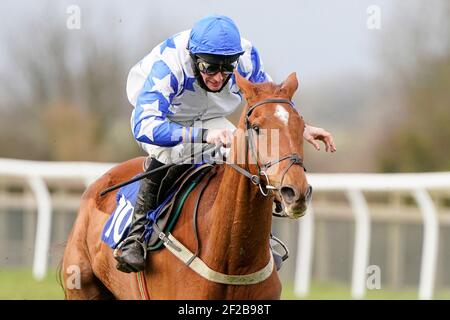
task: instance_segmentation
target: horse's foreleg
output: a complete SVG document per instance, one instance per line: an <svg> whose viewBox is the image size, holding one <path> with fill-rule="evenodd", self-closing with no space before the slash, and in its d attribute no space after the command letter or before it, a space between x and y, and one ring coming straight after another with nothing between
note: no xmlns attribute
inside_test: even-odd
<svg viewBox="0 0 450 320"><path fill-rule="evenodd" d="M80 245L77 245L77 241L71 237L66 247L62 263L61 272L61 278L66 300L67 299L72 300L95 300L114 299L114 295L107 289L95 275L92 268L91 262L87 254Z"/></svg>
<svg viewBox="0 0 450 320"><path fill-rule="evenodd" d="M66 299L71 300L97 300L114 299L114 295L108 290L94 274L89 261L83 257L78 256L78 258L74 259L74 255L72 251L70 259L64 259L61 271L62 275L63 287Z"/></svg>

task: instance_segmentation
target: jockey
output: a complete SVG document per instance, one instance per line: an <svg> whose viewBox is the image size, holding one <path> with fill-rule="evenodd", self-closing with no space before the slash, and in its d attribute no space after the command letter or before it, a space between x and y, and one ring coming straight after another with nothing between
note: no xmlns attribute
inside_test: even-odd
<svg viewBox="0 0 450 320"><path fill-rule="evenodd" d="M242 99L233 74L235 68L244 77L255 83L272 81L270 76L264 71L262 62L256 49L248 40L241 38L238 28L229 17L218 15L211 15L198 20L192 29L180 32L161 43L131 69L127 82L127 94L130 102L134 107L131 118L131 126L134 137L138 143L152 158L147 170L152 170L165 164L169 164L190 152L189 144L194 143L231 144L235 126L224 117L236 110ZM156 199L159 186L165 172L158 171L150 177L141 180L129 235L122 243L120 253L116 256L118 269L125 272L137 272L143 270L145 264L144 253L144 232L147 212L156 208ZM322 140L326 146L326 150L335 151L332 137L326 130L306 125L303 137L319 150L319 144L314 140Z"/></svg>

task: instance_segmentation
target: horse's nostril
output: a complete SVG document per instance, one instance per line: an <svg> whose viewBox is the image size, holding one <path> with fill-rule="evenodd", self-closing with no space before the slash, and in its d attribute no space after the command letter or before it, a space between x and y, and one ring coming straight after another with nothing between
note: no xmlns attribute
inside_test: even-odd
<svg viewBox="0 0 450 320"><path fill-rule="evenodd" d="M313 191L312 186L309 185L306 193L305 198L306 201L310 201L311 197L312 197L312 193Z"/></svg>
<svg viewBox="0 0 450 320"><path fill-rule="evenodd" d="M295 192L293 188L288 186L283 186L282 188L281 186L280 192L285 202L289 204L293 203L295 200L296 196Z"/></svg>

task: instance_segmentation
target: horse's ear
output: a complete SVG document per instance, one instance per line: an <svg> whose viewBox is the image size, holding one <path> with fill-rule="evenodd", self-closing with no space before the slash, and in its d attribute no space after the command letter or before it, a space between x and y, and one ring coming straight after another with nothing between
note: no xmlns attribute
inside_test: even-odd
<svg viewBox="0 0 450 320"><path fill-rule="evenodd" d="M297 77L295 72L292 72L282 84L281 89L286 92L291 99L292 99L293 96L298 88L298 82Z"/></svg>
<svg viewBox="0 0 450 320"><path fill-rule="evenodd" d="M244 95L247 98L251 96L253 91L254 85L248 80L241 76L237 70L235 70L234 72L235 80L236 78L236 83L240 90Z"/></svg>

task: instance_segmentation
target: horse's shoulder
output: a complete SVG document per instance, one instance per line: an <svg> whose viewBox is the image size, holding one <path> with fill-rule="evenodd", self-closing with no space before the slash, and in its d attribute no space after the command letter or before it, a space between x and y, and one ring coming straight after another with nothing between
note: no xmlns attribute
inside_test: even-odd
<svg viewBox="0 0 450 320"><path fill-rule="evenodd" d="M137 174L143 171L143 164L145 160L145 157L138 157L126 161L119 164L110 169L104 176L107 176L108 183L109 183L108 187L132 178Z"/></svg>
<svg viewBox="0 0 450 320"><path fill-rule="evenodd" d="M204 187L204 183L208 183L201 197L201 201L199 205L199 211L204 213L209 211L217 196L219 187L223 176L224 170L224 165L216 165L214 169L214 175L209 179L208 177L204 177L202 181L195 187L189 195L185 204L184 209L190 212L195 207L199 194Z"/></svg>

